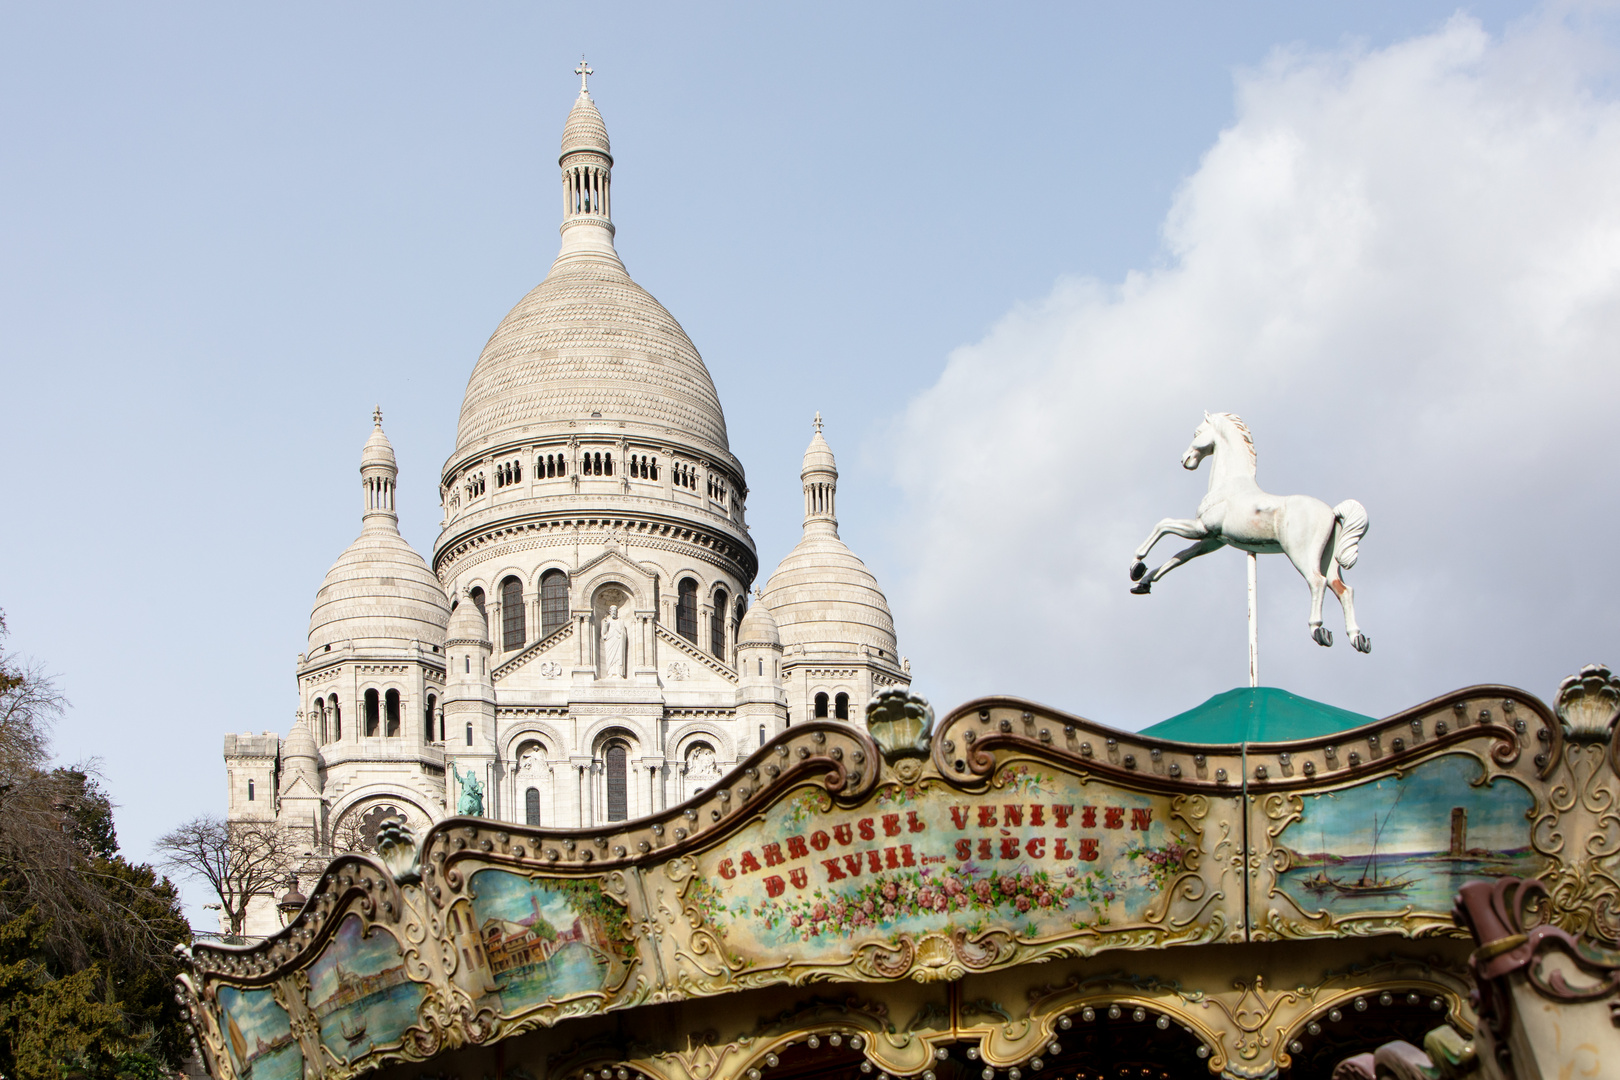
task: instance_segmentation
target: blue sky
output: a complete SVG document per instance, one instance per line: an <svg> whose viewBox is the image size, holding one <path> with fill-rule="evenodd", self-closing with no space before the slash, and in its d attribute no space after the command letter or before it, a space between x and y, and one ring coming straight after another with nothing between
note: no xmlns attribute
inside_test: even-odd
<svg viewBox="0 0 1620 1080"><path fill-rule="evenodd" d="M0 364L10 405L0 440L13 491L0 541L0 596L17 650L42 659L74 703L56 738L64 759L99 758L132 855L180 819L224 808L223 732L287 729L297 705L293 669L321 575L359 530L357 457L379 403L399 459L402 530L425 553L437 522L435 487L473 360L502 315L543 276L556 248L555 153L583 52L614 143L617 244L632 274L680 319L712 370L750 486L749 517L766 573L798 537L798 462L818 408L839 458L841 531L887 589L919 689L945 708L987 691L1017 693L1129 728L1165 718L1243 679L1242 561L1228 551L1177 572L1146 599L1125 594L1128 553L1158 517L1190 514L1205 483L1175 465L1202 408L1241 412L1255 429L1263 485L1366 503L1373 522L1354 580L1373 655L1319 649L1304 638L1304 586L1276 559L1261 568L1264 681L1378 716L1472 681L1517 682L1544 696L1578 664L1614 655L1613 589L1600 563L1615 526L1611 330L1619 328L1613 8L1405 2L1349 4L969 5L8 5L0 15Z"/></svg>

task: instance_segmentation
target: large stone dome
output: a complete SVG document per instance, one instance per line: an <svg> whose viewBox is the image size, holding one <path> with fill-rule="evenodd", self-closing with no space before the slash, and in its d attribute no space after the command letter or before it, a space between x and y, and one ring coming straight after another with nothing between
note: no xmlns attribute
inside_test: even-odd
<svg viewBox="0 0 1620 1080"><path fill-rule="evenodd" d="M724 418L718 395L703 361L679 323L614 260L580 259L557 262L547 277L511 310L488 341L469 379L460 416L454 460L518 436L525 427L555 421L576 421L587 428L605 428L621 420L663 434L674 431L726 453L729 449Z"/></svg>
<svg viewBox="0 0 1620 1080"><path fill-rule="evenodd" d="M799 648L814 655L858 655L862 644L893 664L898 663L897 644L892 615L877 581L860 559L833 533L807 534L779 565L763 590L762 602L772 610L784 648Z"/></svg>
<svg viewBox="0 0 1620 1080"><path fill-rule="evenodd" d="M562 143L564 214L561 251L546 277L507 314L486 344L467 383L451 465L531 433L623 432L651 439L673 439L710 454L730 456L720 399L701 357L676 319L653 297L630 278L613 245L611 163L607 133L596 105L583 88L566 122Z"/></svg>
<svg viewBox="0 0 1620 1080"><path fill-rule="evenodd" d="M309 626L309 656L349 641L357 648L394 646L414 640L442 647L451 610L444 591L422 557L396 531L370 523L330 568L317 594Z"/></svg>

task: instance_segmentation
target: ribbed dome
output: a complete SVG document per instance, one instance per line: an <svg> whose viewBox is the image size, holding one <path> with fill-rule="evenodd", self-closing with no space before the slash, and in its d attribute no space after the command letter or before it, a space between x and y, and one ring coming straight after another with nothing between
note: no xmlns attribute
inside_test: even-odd
<svg viewBox="0 0 1620 1080"><path fill-rule="evenodd" d="M588 93L582 90L567 118L561 144L562 155L579 150L592 150L611 156L609 139L602 116Z"/></svg>
<svg viewBox="0 0 1620 1080"><path fill-rule="evenodd" d="M754 645L779 646L781 642L778 625L770 609L765 603L756 601L746 612L737 630L737 643L739 647Z"/></svg>
<svg viewBox="0 0 1620 1080"><path fill-rule="evenodd" d="M800 646L809 654L857 654L859 644L878 650L892 663L898 663L897 644L891 612L874 576L837 536L823 531L806 535L774 572L763 590L763 604L771 607L784 647Z"/></svg>
<svg viewBox="0 0 1620 1080"><path fill-rule="evenodd" d="M310 620L309 654L312 659L327 646L350 641L358 648L397 646L415 639L431 645L442 645L450 612L444 590L421 556L393 529L391 520L371 516L361 534L330 568L318 592Z"/></svg>
<svg viewBox="0 0 1620 1080"><path fill-rule="evenodd" d="M451 615L446 635L446 643L490 644L487 619L470 597L463 595Z"/></svg>
<svg viewBox="0 0 1620 1080"><path fill-rule="evenodd" d="M818 411L815 418L815 430L804 456L801 471L801 477L812 472L829 472L836 478L837 470L834 455L823 436L821 428L821 418Z"/></svg>
<svg viewBox="0 0 1620 1080"><path fill-rule="evenodd" d="M361 468L365 469L369 466L385 466L397 470L397 462L390 442L385 435L381 426L381 411L379 407L374 414L374 430L363 447Z"/></svg>
<svg viewBox="0 0 1620 1080"><path fill-rule="evenodd" d="M317 755L316 743L310 730L304 720L300 719L293 724L288 737L282 745L282 755L285 760L302 759L316 760Z"/></svg>
<svg viewBox="0 0 1620 1080"><path fill-rule="evenodd" d="M724 417L716 390L701 357L677 321L618 265L604 261L583 260L557 264L548 276L515 306L490 338L469 379L460 418L454 460L519 433L524 426L547 421L578 420L584 428L605 428L621 420L675 431L723 451L729 450Z"/></svg>

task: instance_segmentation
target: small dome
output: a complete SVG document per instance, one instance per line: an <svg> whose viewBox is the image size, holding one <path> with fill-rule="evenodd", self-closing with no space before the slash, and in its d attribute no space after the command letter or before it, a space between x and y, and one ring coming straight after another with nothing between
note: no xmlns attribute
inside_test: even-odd
<svg viewBox="0 0 1620 1080"><path fill-rule="evenodd" d="M801 478L813 472L829 472L836 478L837 470L833 453L823 436L821 415L817 412L814 422L814 433L805 453L801 470Z"/></svg>
<svg viewBox="0 0 1620 1080"><path fill-rule="evenodd" d="M571 152L583 150L594 151L611 157L609 138L602 116L588 93L582 90L568 115L561 143L561 155L565 156Z"/></svg>
<svg viewBox="0 0 1620 1080"><path fill-rule="evenodd" d="M299 718L293 725L288 737L282 745L282 756L289 761L296 759L316 760L317 754L316 743L305 721Z"/></svg>
<svg viewBox="0 0 1620 1080"><path fill-rule="evenodd" d="M476 604L469 596L463 595L451 615L446 638L447 643L465 643L490 645L486 616L480 612Z"/></svg>
<svg viewBox="0 0 1620 1080"><path fill-rule="evenodd" d="M392 527L392 520L373 516L359 536L331 567L316 596L309 629L309 657L349 640L358 648L398 648L414 640L434 645L442 644L450 612L444 590L421 556Z"/></svg>
<svg viewBox="0 0 1620 1080"><path fill-rule="evenodd" d="M863 644L893 665L899 662L892 615L878 583L862 561L834 534L820 531L810 533L784 558L765 586L762 603L769 606L779 629L781 643L813 655L858 655Z"/></svg>
<svg viewBox="0 0 1620 1080"><path fill-rule="evenodd" d="M746 612L737 630L737 646L742 647L763 645L780 647L781 641L777 622L766 603L756 601Z"/></svg>
<svg viewBox="0 0 1620 1080"><path fill-rule="evenodd" d="M381 424L381 408L374 411L374 429L363 448L361 465L362 471L368 467L383 466L393 469L397 472L397 462L391 444L384 433Z"/></svg>

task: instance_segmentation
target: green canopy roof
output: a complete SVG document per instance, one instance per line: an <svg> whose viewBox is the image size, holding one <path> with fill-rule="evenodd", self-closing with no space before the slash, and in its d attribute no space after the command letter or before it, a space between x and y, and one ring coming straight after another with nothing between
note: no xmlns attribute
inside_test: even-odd
<svg viewBox="0 0 1620 1080"><path fill-rule="evenodd" d="M1236 689L1216 695L1199 706L1141 730L1140 734L1160 739L1189 743L1230 744L1245 742L1282 742L1321 736L1374 722L1375 718L1304 698L1280 689L1261 687Z"/></svg>

